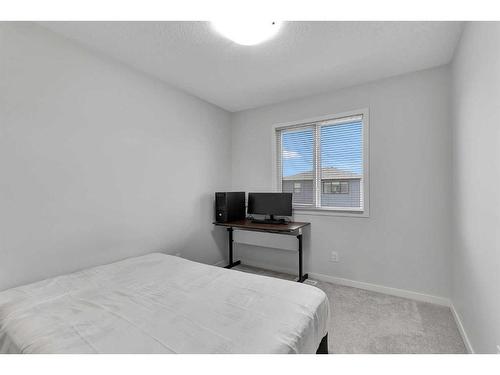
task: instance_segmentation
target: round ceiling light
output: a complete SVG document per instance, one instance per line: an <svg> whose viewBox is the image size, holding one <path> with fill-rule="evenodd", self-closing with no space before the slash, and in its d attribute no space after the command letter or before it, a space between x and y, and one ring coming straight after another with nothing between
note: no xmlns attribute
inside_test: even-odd
<svg viewBox="0 0 500 375"><path fill-rule="evenodd" d="M223 21L216 21L212 22L213 28L220 34L238 44L247 46L261 43L271 38L276 35L281 27L282 23L274 21L257 21L235 20L225 20Z"/></svg>

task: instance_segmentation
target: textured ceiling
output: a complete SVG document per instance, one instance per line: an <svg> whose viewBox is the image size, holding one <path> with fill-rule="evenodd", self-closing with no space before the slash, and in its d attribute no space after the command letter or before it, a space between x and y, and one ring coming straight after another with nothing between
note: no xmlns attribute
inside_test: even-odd
<svg viewBox="0 0 500 375"><path fill-rule="evenodd" d="M41 22L42 25L154 76L174 86L230 111L237 111L301 97L449 63L461 34L462 24L458 22L285 22L279 33L275 38L260 45L252 46L237 45L214 32L208 22Z"/></svg>

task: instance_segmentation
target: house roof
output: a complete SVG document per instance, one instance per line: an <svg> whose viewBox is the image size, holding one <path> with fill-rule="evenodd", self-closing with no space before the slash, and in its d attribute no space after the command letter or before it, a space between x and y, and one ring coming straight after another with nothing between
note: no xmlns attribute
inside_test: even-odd
<svg viewBox="0 0 500 375"><path fill-rule="evenodd" d="M354 179L361 179L361 175L349 171L345 171L337 168L332 167L322 168L322 179L333 179L337 180ZM296 181L301 180L313 180L313 172L309 170L308 172L304 172L288 176L284 176L282 180L292 180Z"/></svg>

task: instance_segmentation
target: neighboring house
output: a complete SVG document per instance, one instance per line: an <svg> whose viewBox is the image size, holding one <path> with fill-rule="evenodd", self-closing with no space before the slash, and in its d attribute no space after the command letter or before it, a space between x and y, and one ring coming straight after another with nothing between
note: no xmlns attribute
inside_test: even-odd
<svg viewBox="0 0 500 375"><path fill-rule="evenodd" d="M361 203L361 175L331 167L321 169L321 206L334 207L360 207ZM314 177L312 172L304 172L289 176L282 177L282 192L293 192L293 200L294 204L312 204L314 191L313 186Z"/></svg>

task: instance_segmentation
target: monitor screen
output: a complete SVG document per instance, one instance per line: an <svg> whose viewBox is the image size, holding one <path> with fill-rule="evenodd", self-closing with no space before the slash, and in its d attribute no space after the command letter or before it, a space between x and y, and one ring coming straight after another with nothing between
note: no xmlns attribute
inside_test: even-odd
<svg viewBox="0 0 500 375"><path fill-rule="evenodd" d="M254 214L273 215L282 216L292 216L292 193L249 193L248 200L248 214Z"/></svg>

